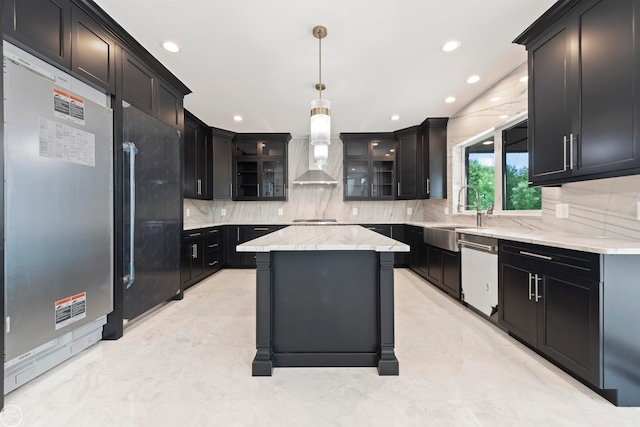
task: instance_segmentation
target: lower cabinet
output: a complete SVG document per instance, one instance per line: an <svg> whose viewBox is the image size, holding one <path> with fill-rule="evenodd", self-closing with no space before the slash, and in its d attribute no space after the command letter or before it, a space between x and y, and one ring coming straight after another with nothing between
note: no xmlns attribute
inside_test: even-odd
<svg viewBox="0 0 640 427"><path fill-rule="evenodd" d="M409 268L424 278L427 278L427 246L424 242L424 233L422 227L410 226L405 226L405 238L410 246L410 252L408 258L408 264Z"/></svg>
<svg viewBox="0 0 640 427"><path fill-rule="evenodd" d="M286 227L286 225L241 225L237 226L226 226L225 263L225 267L234 268L255 268L256 264L255 253L251 252L236 252L236 246L240 244L257 238Z"/></svg>
<svg viewBox="0 0 640 427"><path fill-rule="evenodd" d="M181 280L184 290L217 271L221 268L223 262L221 255L223 251L219 250L220 244L223 241L220 235L222 232L222 227L217 227L194 230L189 230L183 231L181 258Z"/></svg>
<svg viewBox="0 0 640 427"><path fill-rule="evenodd" d="M595 254L509 242L501 242L499 258L499 322L513 335L596 387L602 387L602 336L600 324L600 296L601 292L599 255Z"/></svg>
<svg viewBox="0 0 640 427"><path fill-rule="evenodd" d="M453 252L425 244L427 257L426 279L456 299L460 299L461 282L460 275L460 252Z"/></svg>

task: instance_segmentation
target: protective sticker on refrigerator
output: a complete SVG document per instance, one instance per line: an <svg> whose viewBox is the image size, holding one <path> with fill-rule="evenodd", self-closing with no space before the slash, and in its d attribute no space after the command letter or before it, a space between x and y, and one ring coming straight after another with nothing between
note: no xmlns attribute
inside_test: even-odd
<svg viewBox="0 0 640 427"><path fill-rule="evenodd" d="M86 291L55 302L55 329L57 330L82 319L86 318Z"/></svg>
<svg viewBox="0 0 640 427"><path fill-rule="evenodd" d="M95 167L95 135L91 133L78 129L40 117L39 122L39 156L70 162L88 166Z"/></svg>
<svg viewBox="0 0 640 427"><path fill-rule="evenodd" d="M75 123L85 125L85 112L84 99L75 96L69 93L53 87L54 112L55 116L61 118L69 120Z"/></svg>

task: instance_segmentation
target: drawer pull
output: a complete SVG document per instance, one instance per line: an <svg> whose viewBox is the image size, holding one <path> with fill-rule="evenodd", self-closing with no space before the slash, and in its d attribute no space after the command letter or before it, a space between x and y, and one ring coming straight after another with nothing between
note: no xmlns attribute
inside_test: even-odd
<svg viewBox="0 0 640 427"><path fill-rule="evenodd" d="M216 261L213 262L208 264L210 266L214 266L218 264L218 262Z"/></svg>
<svg viewBox="0 0 640 427"><path fill-rule="evenodd" d="M201 235L201 233L199 232L197 233L193 233L189 234L189 237L197 237Z"/></svg>
<svg viewBox="0 0 640 427"><path fill-rule="evenodd" d="M218 233L219 230L217 229L215 230L209 230L208 233L211 234Z"/></svg>
<svg viewBox="0 0 640 427"><path fill-rule="evenodd" d="M271 230L267 227L261 227L263 228L258 227L253 229L255 230L253 231L268 231Z"/></svg>
<svg viewBox="0 0 640 427"><path fill-rule="evenodd" d="M218 244L214 244L212 245L208 245L208 248L217 248L218 246Z"/></svg>
<svg viewBox="0 0 640 427"><path fill-rule="evenodd" d="M546 260L551 261L553 260L553 258L548 256L537 254L525 251L520 251L518 252L522 255L529 256L537 258Z"/></svg>

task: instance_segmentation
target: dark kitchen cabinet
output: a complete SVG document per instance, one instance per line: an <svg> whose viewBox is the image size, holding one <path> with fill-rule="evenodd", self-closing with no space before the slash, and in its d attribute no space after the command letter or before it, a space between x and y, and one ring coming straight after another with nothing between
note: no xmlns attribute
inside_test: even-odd
<svg viewBox="0 0 640 427"><path fill-rule="evenodd" d="M253 252L238 252L235 247L238 245L286 227L286 225L239 225L237 226L227 226L225 250L226 250L225 266L232 268L256 268L256 254Z"/></svg>
<svg viewBox="0 0 640 427"><path fill-rule="evenodd" d="M181 281L184 289L188 288L199 281L205 276L204 253L204 231L197 230L183 231L181 255Z"/></svg>
<svg viewBox="0 0 640 427"><path fill-rule="evenodd" d="M343 133L339 135L343 142L344 156L344 200L392 200L396 197L395 158L396 141L394 133Z"/></svg>
<svg viewBox="0 0 640 427"><path fill-rule="evenodd" d="M212 180L213 176L212 170L213 160L213 149L209 132L209 127L192 114L185 109L184 130L183 194L185 198L212 200L213 196Z"/></svg>
<svg viewBox="0 0 640 427"><path fill-rule="evenodd" d="M76 9L72 9L71 41L71 68L78 76L103 88L109 93L115 93L115 41L90 17L85 13Z"/></svg>
<svg viewBox="0 0 640 427"><path fill-rule="evenodd" d="M560 2L514 41L526 45L529 57L529 125L530 181L535 185L551 184L640 173L640 95L638 91L640 76L635 70L640 64L640 34L633 29L640 23L640 8L635 0L584 0L576 2Z"/></svg>
<svg viewBox="0 0 640 427"><path fill-rule="evenodd" d="M428 118L420 125L418 135L418 156L419 160L417 170L417 199L443 199L447 198L447 128L448 118Z"/></svg>
<svg viewBox="0 0 640 427"><path fill-rule="evenodd" d="M232 144L234 133L224 130L215 128L211 128L211 135L213 151L213 200L232 200L233 194L233 167Z"/></svg>
<svg viewBox="0 0 640 427"><path fill-rule="evenodd" d="M422 227L410 226L405 226L405 237L410 247L410 252L408 258L408 264L409 268L424 278L427 279L427 259L428 255L427 250L427 246L424 242L424 232Z"/></svg>
<svg viewBox="0 0 640 427"><path fill-rule="evenodd" d="M512 334L596 387L602 387L602 352L600 316L601 287L600 278L600 259L598 255L510 242L501 242L499 257L499 322Z"/></svg>
<svg viewBox="0 0 640 427"><path fill-rule="evenodd" d="M233 200L272 201L285 201L287 188L287 147L291 134L236 134L233 141L234 169L234 174L235 183L234 187Z"/></svg>
<svg viewBox="0 0 640 427"><path fill-rule="evenodd" d="M453 252L425 244L427 257L426 279L433 284L456 299L460 299L461 280L460 277L460 256L459 252Z"/></svg>
<svg viewBox="0 0 640 427"><path fill-rule="evenodd" d="M3 32L9 40L17 43L34 54L46 60L52 61L68 69L71 69L71 3L67 0L5 0L3 14Z"/></svg>
<svg viewBox="0 0 640 427"><path fill-rule="evenodd" d="M181 258L181 281L184 289L190 287L219 270L223 263L223 252L222 244L224 240L222 236L223 232L223 227L214 227L201 229L187 230L183 231Z"/></svg>
<svg viewBox="0 0 640 427"><path fill-rule="evenodd" d="M422 166L421 156L422 150L419 146L419 140L418 125L413 127L394 132L397 139L396 158L397 178L396 199L418 199L418 182L419 180L418 171Z"/></svg>

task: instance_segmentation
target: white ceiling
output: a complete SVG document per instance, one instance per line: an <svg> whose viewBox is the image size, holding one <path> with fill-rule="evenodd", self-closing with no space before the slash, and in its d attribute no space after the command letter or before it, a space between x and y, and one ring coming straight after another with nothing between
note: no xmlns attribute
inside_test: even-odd
<svg viewBox="0 0 640 427"><path fill-rule="evenodd" d="M524 47L510 43L556 1L549 0L225 0L93 0L100 6L194 92L185 98L185 107L209 125L237 132L289 132L296 136L309 135L309 102L318 96L314 87L318 80L318 40L311 35L313 26L325 25L329 34L322 42L322 76L327 88L322 95L332 102L332 133L391 131L418 124L428 117L450 116L527 59ZM166 40L176 41L183 50L177 54L167 53L159 45ZM451 53L442 52L441 46L451 38L461 41L463 46ZM482 79L472 86L465 81L473 73ZM453 95L457 101L448 105L442 100ZM239 123L231 119L237 113L245 119ZM390 121L392 114L400 114L400 121Z"/></svg>

